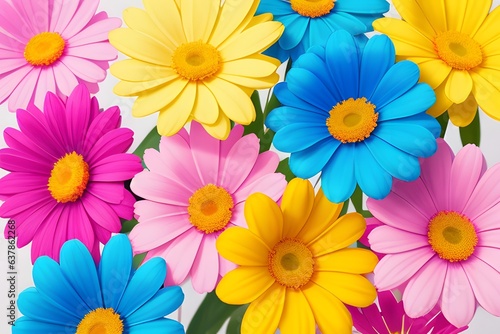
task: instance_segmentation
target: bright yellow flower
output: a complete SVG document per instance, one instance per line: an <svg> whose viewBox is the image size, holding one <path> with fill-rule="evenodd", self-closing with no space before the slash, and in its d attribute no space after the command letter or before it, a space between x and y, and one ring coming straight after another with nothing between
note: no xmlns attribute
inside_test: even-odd
<svg viewBox="0 0 500 334"><path fill-rule="evenodd" d="M223 232L218 239L216 245L220 255L240 266L224 276L215 290L221 300L230 304L251 303L243 318L241 334L272 334L279 327L282 334L298 333L305 334L314 333L316 323L323 334L336 333L352 333L352 317L343 303L359 307L368 307L376 297L375 287L361 274L372 272L377 262L377 257L369 250L348 247L362 235L366 227L364 218L357 213L351 213L338 218L343 204L335 204L327 200L321 189L315 198L312 184L308 180L295 179L290 182L285 191L280 208L271 198L259 193L253 194L247 199L244 212L249 228L232 227Z"/></svg>
<svg viewBox="0 0 500 334"><path fill-rule="evenodd" d="M388 35L394 42L398 59L408 59L418 63L421 73L421 81L428 83L435 91L438 102L427 112L435 117L448 110L451 121L458 126L466 126L473 120L478 106L492 118L500 120L500 7L488 14L493 0L398 0L393 2L403 20L392 18L377 19L373 24L375 29Z"/></svg>
<svg viewBox="0 0 500 334"><path fill-rule="evenodd" d="M254 16L260 0L225 0L222 6L218 0L142 0L146 9L130 8L125 10L123 16L128 28L122 28L112 31L109 36L111 44L131 58L112 64L111 73L122 80L115 87L114 91L117 95L138 97L132 108L132 115L142 117L159 111L158 132L163 135L173 135L192 119L200 122L211 135L219 139L226 139L230 130L230 120L245 125L255 120L255 109L249 97L254 90L272 87L279 79L276 70L281 62L260 53L279 39L284 29L281 23L273 21L271 13Z"/></svg>

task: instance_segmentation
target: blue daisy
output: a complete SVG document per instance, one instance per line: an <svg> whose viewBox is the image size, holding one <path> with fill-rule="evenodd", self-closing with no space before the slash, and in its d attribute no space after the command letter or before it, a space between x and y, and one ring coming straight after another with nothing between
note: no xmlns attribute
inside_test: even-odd
<svg viewBox="0 0 500 334"><path fill-rule="evenodd" d="M296 61L286 77L286 82L279 84L275 87L275 94L283 106L271 111L265 124L276 132L273 143L278 150L291 153L289 164L293 173L302 178L309 178L320 172L323 191L329 200L338 203L346 200L352 195L357 184L370 197L380 200L389 194L392 184L392 177L406 181L412 181L418 178L420 171L419 158L432 156L437 148L436 139L440 133L440 123L424 112L435 103L435 95L431 87L424 83L419 83L419 69L415 63L408 61L395 62L395 49L389 38L383 35L371 37L362 51L352 36L344 31L337 31L331 35L325 46L313 47Z"/></svg>
<svg viewBox="0 0 500 334"><path fill-rule="evenodd" d="M278 41L264 53L279 59L283 62L289 58L295 60L312 46L324 44L332 32L339 30L346 30L351 34L363 38L363 34L373 30L372 23L375 19L383 17L383 13L387 12L391 5L385 0L261 0L256 14L272 13L275 20L283 23L285 27L284 33Z"/></svg>
<svg viewBox="0 0 500 334"><path fill-rule="evenodd" d="M166 264L162 258L154 258L144 264L135 273L132 267L132 249L127 235L116 235L104 247L102 258L97 268L87 248L79 240L70 240L63 245L60 254L60 264L46 256L38 258L33 267L33 279L36 287L26 289L19 295L18 306L24 316L18 319L12 329L14 334L30 334L65 333L88 334L104 333L111 334L137 334L184 333L184 327L178 322L164 317L178 308L184 299L183 291L177 286L161 288L166 274Z"/></svg>

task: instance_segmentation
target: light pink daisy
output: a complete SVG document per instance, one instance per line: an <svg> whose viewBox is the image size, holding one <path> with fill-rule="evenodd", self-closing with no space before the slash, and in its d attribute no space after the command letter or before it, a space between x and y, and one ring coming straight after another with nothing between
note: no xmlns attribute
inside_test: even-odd
<svg viewBox="0 0 500 334"><path fill-rule="evenodd" d="M104 80L110 61L117 58L117 51L108 43L108 32L122 25L119 18L109 18L105 12L96 13L100 0L16 0L12 1L0 0L0 105L8 99L8 109L14 113L19 107L25 109L31 101L41 110L46 93L50 91L65 99L79 83L84 83L93 94L98 91L97 83Z"/></svg>
<svg viewBox="0 0 500 334"><path fill-rule="evenodd" d="M415 181L410 183L395 181L390 194L386 199L380 201L369 199L367 203L369 210L383 224L370 232L369 241L373 250L385 255L374 270L375 284L379 290L388 290L406 284L402 298L406 314L415 318L426 314L438 305L449 322L458 327L470 324L478 304L493 315L500 316L500 218L500 163L486 171L486 164L480 149L473 145L467 145L455 156L445 141L438 140L439 148L435 155L421 162L422 175Z"/></svg>
<svg viewBox="0 0 500 334"><path fill-rule="evenodd" d="M149 170L145 170L134 177L131 184L132 191L146 200L136 202L134 211L139 222L129 234L134 254L148 252L145 261L157 256L162 257L167 261L169 269L165 283L169 285L182 283L190 275L194 289L200 293L212 291L221 277L236 266L219 256L215 246L216 239L225 228L236 225L246 227L246 221L243 213L245 202L249 195L256 192L264 193L275 201L279 200L286 186L286 181L283 175L275 172L279 162L278 154L269 151L259 154L259 140L253 133L242 137L243 127L238 125L233 128L225 141L216 140L208 134L199 123L192 122L190 136L184 128L177 134L171 137L162 137L158 151L151 149L145 150L144 161Z"/></svg>
<svg viewBox="0 0 500 334"><path fill-rule="evenodd" d="M16 114L20 130L7 127L4 132L5 143L10 147L0 150L0 167L11 173L0 179L0 199L5 201L0 208L0 217L15 219L18 247L23 247L32 241L31 258L33 262L41 255L47 255L58 261L60 249L64 242L71 239L79 239L92 253L95 259L99 259L99 243L106 243L113 232L119 232L121 228L120 218L132 219L134 199L132 194L124 188L124 181L130 179L143 169L139 157L125 153L133 141L133 132L129 129L119 127L121 119L119 107L113 107L101 112L96 98L91 98L86 86L81 83L70 95L65 105L54 93L47 93L43 113L32 104L27 110L19 109ZM5 230L5 237L9 236L8 225Z"/></svg>

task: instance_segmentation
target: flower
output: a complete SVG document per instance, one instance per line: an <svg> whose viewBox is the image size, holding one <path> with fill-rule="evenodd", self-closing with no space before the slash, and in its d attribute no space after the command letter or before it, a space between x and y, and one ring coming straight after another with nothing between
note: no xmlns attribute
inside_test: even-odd
<svg viewBox="0 0 500 334"><path fill-rule="evenodd" d="M274 19L283 23L285 27L285 31L279 40L266 53L279 59L283 62L290 57L294 61L312 46L324 44L332 32L343 29L359 38L363 38L365 32L372 31L372 21L380 17L389 10L389 3L384 0L368 0L364 1L338 0L262 0L257 10L258 14L268 12L274 14Z"/></svg>
<svg viewBox="0 0 500 334"><path fill-rule="evenodd" d="M283 31L282 23L271 21L273 16L269 14L253 17L260 0L226 0L223 4L218 0L143 0L146 9L128 8L124 13L124 20L129 27L115 30L110 33L110 41L120 51L132 58L112 64L111 73L121 80L113 89L116 94L126 96L138 96L132 108L132 115L142 117L159 111L158 122L158 132L162 135L170 136L176 133L191 119L198 121L215 138L226 139L230 131L230 120L246 125L256 119L255 109L249 97L255 89L270 88L280 79L275 72L280 62L273 58L260 54L280 37Z"/></svg>
<svg viewBox="0 0 500 334"><path fill-rule="evenodd" d="M436 308L426 315L417 319L410 318L404 311L402 302L397 300L391 291L378 292L379 308L375 303L364 309L348 307L352 315L355 329L364 334L390 334L394 333L409 334L422 334L431 332L434 334L455 334L465 331L468 327L457 328L449 323Z"/></svg>
<svg viewBox="0 0 500 334"><path fill-rule="evenodd" d="M488 14L492 3L491 0L472 1L468 0L439 0L433 1L411 0L403 0L393 3L403 19L383 18L372 23L375 29L388 35L393 40L398 58L415 61L419 66L421 73L421 81L426 82L435 90L437 102L428 112L436 118L448 109L450 119L456 126L467 126L474 118L478 105L487 114L496 120L500 120L500 83L497 79L500 75L500 64L498 60L498 48L500 48L500 11L498 7Z"/></svg>
<svg viewBox="0 0 500 334"><path fill-rule="evenodd" d="M108 41L108 32L120 26L122 21L117 18L109 18L105 12L95 13L99 4L99 0L57 1L53 0L43 1L36 0L18 1L0 0L0 104L8 100L8 109L13 112L20 108L25 109L32 103L42 110L46 93L50 91L64 100L78 84L84 83L93 94L98 91L98 83L105 79L109 61L116 59L117 53Z"/></svg>
<svg viewBox="0 0 500 334"><path fill-rule="evenodd" d="M338 218L343 204L335 204L327 200L322 191L315 196L313 187L308 180L293 179L286 188L280 207L270 197L259 193L251 195L247 200L244 211L249 228L231 227L222 233L216 243L217 249L222 256L240 266L226 274L218 284L216 292L221 300L229 304L250 304L244 315L241 330L242 334L253 333L274 333L277 327L284 333L315 333L317 323L322 333L352 333L352 318L343 303L359 307L366 307L374 301L376 294L374 287L362 274L372 272L378 258L369 250L357 248L347 248L363 234L366 225L363 217L357 213L350 213Z"/></svg>
<svg viewBox="0 0 500 334"><path fill-rule="evenodd" d="M120 127L120 109L114 106L100 113L97 98L91 98L85 85L80 84L70 95L65 105L55 94L49 92L45 100L44 113L32 105L26 110L18 109L17 118L20 129L6 128L4 132L5 141L9 147L0 150L0 168L12 172L0 179L0 199L5 201L0 208L0 217L11 218L16 221L17 247L23 247L32 241L31 254L32 263L41 255L47 255L58 261L60 247L69 239L79 239L91 251L95 259L99 258L99 242L106 243L113 232L119 232L121 228L120 218L132 219L134 197L124 186L124 180L130 179L143 168L138 156L125 153L132 143L133 131ZM6 239L9 232L8 225L5 230Z"/></svg>
<svg viewBox="0 0 500 334"><path fill-rule="evenodd" d="M179 286L161 288L166 272L166 265L163 259L155 258L135 272L132 268L132 252L129 240L124 234L113 237L104 248L102 258L97 269L85 245L77 240L70 240L61 247L60 264L45 256L38 258L33 267L33 279L36 287L29 288L20 293L18 301L19 310L25 315L16 321L12 329L12 334L31 333L73 333L77 334L108 333L118 334L127 333L148 333L152 334L169 333L184 333L183 325L175 321L164 317L177 309L182 303L184 296Z"/></svg>
<svg viewBox="0 0 500 334"><path fill-rule="evenodd" d="M497 283L500 279L500 246L499 242L500 224L498 217L500 206L500 163L487 170L482 152L475 145L467 145L455 156L444 140L439 140L437 154L422 161L422 175L412 183L395 181L390 195L380 202L369 198L367 205L371 212L383 225L374 229L368 237L372 250L385 254L374 271L375 284L379 290L388 290L403 284L407 285L402 296L405 312L411 317L419 317L429 312L437 304L448 321L458 327L467 325L474 316L477 303L490 313L500 317L500 288Z"/></svg>
<svg viewBox="0 0 500 334"><path fill-rule="evenodd" d="M255 192L261 192L277 200L281 197L287 182L283 175L275 172L279 162L278 154L269 151L259 155L259 140L253 133L242 137L243 126L235 126L226 141L222 141L212 138L199 123L192 122L190 135L183 129L177 134L171 137L162 137L159 150L149 149L145 151L144 161L148 169L136 175L131 182L131 188L134 193L146 199L135 204L135 213L139 222L129 235L135 255L147 252L146 263L151 257L160 256L168 262L169 270L165 283L169 285L183 283L190 273L194 289L200 293L212 291L220 277L235 266L217 255L215 243L221 232L229 226L247 226L242 213L247 196Z"/></svg>
<svg viewBox="0 0 500 334"><path fill-rule="evenodd" d="M266 121L266 125L276 132L273 143L278 150L291 153L290 166L293 173L302 178L309 178L322 171L321 184L327 198L335 203L343 202L351 196L357 184L368 196L379 199L389 194L393 177L407 181L416 179L420 172L418 157L428 157L436 151L435 139L440 133L440 127L437 121L424 113L435 101L434 93L427 84L419 84L419 68L409 60L394 64L394 48L387 36L373 36L361 52L352 36L342 30L332 34L325 46L314 47L296 61L287 75L286 82L278 84L275 89L275 94L283 106L272 111Z"/></svg>

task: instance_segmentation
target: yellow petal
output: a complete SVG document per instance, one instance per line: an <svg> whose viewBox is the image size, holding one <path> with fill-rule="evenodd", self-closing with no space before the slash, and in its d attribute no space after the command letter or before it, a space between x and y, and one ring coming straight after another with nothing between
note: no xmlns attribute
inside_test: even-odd
<svg viewBox="0 0 500 334"><path fill-rule="evenodd" d="M143 34L127 28L121 28L113 30L109 34L109 40L111 44L121 52L132 58L138 59L143 61L165 66L169 66L171 63L171 51L164 45L149 37Z"/></svg>
<svg viewBox="0 0 500 334"><path fill-rule="evenodd" d="M250 78L242 76L231 75L220 73L218 77L227 81L234 84L245 87L249 87L253 89L265 89L270 88L276 84L279 80L279 76L276 72L266 77L260 78Z"/></svg>
<svg viewBox="0 0 500 334"><path fill-rule="evenodd" d="M469 95L472 89L473 83L470 75L468 71L462 70L455 70L454 68L451 72L446 83L445 89L445 93L448 98L454 103L458 104L464 102Z"/></svg>
<svg viewBox="0 0 500 334"><path fill-rule="evenodd" d="M175 50L175 47L159 29L158 31L158 27L153 21L147 12L138 8L130 7L124 10L123 15L124 20L128 27L134 30L142 33L148 36L163 45L171 51Z"/></svg>
<svg viewBox="0 0 500 334"><path fill-rule="evenodd" d="M445 4L444 0L437 0L433 1L423 0L416 0L416 1L421 8L425 16L432 26L436 32L440 32L448 30L446 19L446 11ZM415 1L415 0L407 0L410 1Z"/></svg>
<svg viewBox="0 0 500 334"><path fill-rule="evenodd" d="M283 226L283 217L282 212L277 204L269 197L261 193L254 193L247 198L244 209L244 214L250 231L254 233L263 240L271 250L282 238Z"/></svg>
<svg viewBox="0 0 500 334"><path fill-rule="evenodd" d="M233 121L240 124L247 125L251 123L256 117L254 105L252 103L250 98L237 86L224 80L217 78L213 78L215 79L204 81L204 83L210 90L215 97L221 110Z"/></svg>
<svg viewBox="0 0 500 334"><path fill-rule="evenodd" d="M281 319L279 325L280 333L284 334L309 333L315 333L315 321L314 316L307 300L301 290L286 289L285 302Z"/></svg>
<svg viewBox="0 0 500 334"><path fill-rule="evenodd" d="M464 102L460 104L454 104L448 108L448 112L450 120L455 126L464 127L470 124L474 118L476 114L478 105L473 95L474 94L470 94L468 98Z"/></svg>
<svg viewBox="0 0 500 334"><path fill-rule="evenodd" d="M483 46L482 48L483 54L489 56L500 55L500 34L497 39L492 41L488 44Z"/></svg>
<svg viewBox="0 0 500 334"><path fill-rule="evenodd" d="M308 243L323 233L328 227L332 225L339 215L344 203L336 204L328 200L320 188L315 198L314 205L308 220L297 236L300 239L304 241L302 242Z"/></svg>
<svg viewBox="0 0 500 334"><path fill-rule="evenodd" d="M185 0L181 2L181 10L182 22L185 34L188 41L196 41L200 40L206 43L212 32L215 22L217 18L220 6L218 1L205 1Z"/></svg>
<svg viewBox="0 0 500 334"><path fill-rule="evenodd" d="M497 120L500 120L500 89L498 86L494 86L487 78L498 78L498 71L491 70L485 69L479 69L471 74L474 84L472 92L480 108L487 114L491 117Z"/></svg>
<svg viewBox="0 0 500 334"><path fill-rule="evenodd" d="M496 7L495 9L491 11L484 21L481 26L472 38L484 47L491 42L498 39L500 35L500 27L498 23L500 20L500 7ZM471 24L476 24L479 22L471 22Z"/></svg>
<svg viewBox="0 0 500 334"><path fill-rule="evenodd" d="M352 328L353 324L351 315L343 303L339 299L323 288L311 282L302 289L302 291L307 299L312 310L316 321L322 334L335 334L352 333Z"/></svg>
<svg viewBox="0 0 500 334"><path fill-rule="evenodd" d="M425 16L422 10L415 1L401 0L393 0L393 4L398 12L404 20L424 35L429 39L435 38L436 32Z"/></svg>
<svg viewBox="0 0 500 334"><path fill-rule="evenodd" d="M196 96L196 83L190 83L186 85L184 90L178 96L175 100L159 112L157 125L158 133L163 136L171 136L175 134L185 125L189 118Z"/></svg>
<svg viewBox="0 0 500 334"><path fill-rule="evenodd" d="M332 253L314 258L316 271L332 271L357 274L364 274L372 272L378 262L377 256L370 250L358 248L345 248Z"/></svg>
<svg viewBox="0 0 500 334"><path fill-rule="evenodd" d="M224 302L230 304L246 304L254 301L265 293L275 282L268 270L266 265L266 267L239 267L227 273L219 283L216 289L217 296Z"/></svg>
<svg viewBox="0 0 500 334"><path fill-rule="evenodd" d="M344 303L350 305L357 307L366 307L372 304L376 297L376 290L372 283L368 279L361 275L355 274L332 272L316 272L311 279L315 283L327 290L334 295Z"/></svg>
<svg viewBox="0 0 500 334"><path fill-rule="evenodd" d="M132 113L134 117L142 117L158 111L162 109L173 101L184 89L189 82L190 81L180 78L178 78L156 89L147 91L139 95L132 108Z"/></svg>
<svg viewBox="0 0 500 334"><path fill-rule="evenodd" d="M279 323L284 305L286 288L275 282L265 293L256 300L250 304L243 317L241 328L241 334L273 334L275 333Z"/></svg>
<svg viewBox="0 0 500 334"><path fill-rule="evenodd" d="M226 62L223 63L221 69L221 73L226 74L239 76L252 77L265 77L275 73L277 69L281 62L275 58L260 54L256 54L244 58Z"/></svg>
<svg viewBox="0 0 500 334"><path fill-rule="evenodd" d="M447 110L453 103L451 100L449 100L445 93L446 80L441 85L434 89L434 91L436 95L436 101L434 105L430 108L427 111L428 114L434 117L438 117L439 116Z"/></svg>
<svg viewBox="0 0 500 334"><path fill-rule="evenodd" d="M498 55L485 57L483 60L483 61L480 66L483 68L487 68L500 71L500 54ZM500 44L500 39L499 42Z"/></svg>
<svg viewBox="0 0 500 334"><path fill-rule="evenodd" d="M273 15L270 13L265 13L258 15L254 16L245 28L246 29L248 29L254 26L264 22L272 21L273 19Z"/></svg>
<svg viewBox="0 0 500 334"><path fill-rule="evenodd" d="M472 36L476 33L481 25L482 25L490 10L492 2L491 0L458 1L454 0L446 0L446 7L448 22L448 29L462 32Z"/></svg>
<svg viewBox="0 0 500 334"><path fill-rule="evenodd" d="M244 228L235 226L227 229L217 238L216 245L217 249L221 256L230 261L238 265L249 266L267 266L269 261L269 248L260 238L249 230Z"/></svg>
<svg viewBox="0 0 500 334"><path fill-rule="evenodd" d="M347 247L359 239L363 234L366 228L366 224L364 218L359 213L353 212L355 213L349 213L341 217L330 227L319 236L311 242L308 245L314 256L320 256Z"/></svg>
<svg viewBox="0 0 500 334"><path fill-rule="evenodd" d="M128 81L139 82L149 81L159 79L168 79L167 81L179 76L175 70L168 66L161 66L149 63L134 59L128 59L116 62L111 65L110 70L112 74L122 80Z"/></svg>
<svg viewBox="0 0 500 334"><path fill-rule="evenodd" d="M144 5L147 12L160 31L166 36L172 45L177 46L186 42L186 39L181 21L181 17L177 6L175 2L168 0L143 0Z"/></svg>
<svg viewBox="0 0 500 334"><path fill-rule="evenodd" d="M217 120L214 124L206 124L202 123L202 125L207 132L213 137L220 140L226 140L229 135L231 128L231 124L229 118L223 113L219 111L219 116Z"/></svg>
<svg viewBox="0 0 500 334"><path fill-rule="evenodd" d="M145 92L151 89L153 89L165 84L166 83L176 78L174 77L172 78L165 78L148 81L139 82L121 81L114 87L113 92L118 95L123 96L135 96Z"/></svg>
<svg viewBox="0 0 500 334"><path fill-rule="evenodd" d="M193 119L201 123L210 124L214 124L218 120L219 116L219 107L216 100L214 96L208 88L202 83L198 83L197 86L198 91L192 113Z"/></svg>
<svg viewBox="0 0 500 334"><path fill-rule="evenodd" d="M450 73L452 68L440 59L429 59L418 64L420 71L420 81L428 84L434 89L443 83Z"/></svg>
<svg viewBox="0 0 500 334"><path fill-rule="evenodd" d="M314 204L314 197L315 199L314 189L310 181L296 178L290 182L286 188L282 198L281 207L283 214L283 237L294 238L302 228L308 219Z"/></svg>

